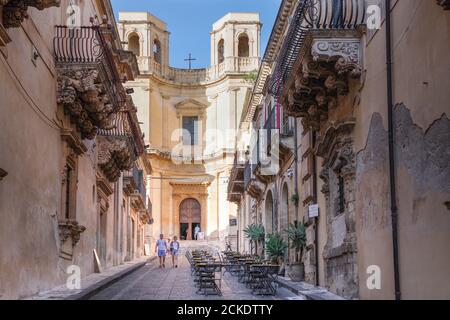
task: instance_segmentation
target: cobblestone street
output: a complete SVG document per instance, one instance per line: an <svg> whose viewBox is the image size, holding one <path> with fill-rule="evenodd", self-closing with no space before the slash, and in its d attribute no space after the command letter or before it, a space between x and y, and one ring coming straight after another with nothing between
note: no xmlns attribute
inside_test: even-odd
<svg viewBox="0 0 450 320"><path fill-rule="evenodd" d="M270 296L260 296L252 295L250 290L236 280L238 279L232 276L228 273L222 276L221 288L223 295L219 296L212 295L206 296L196 294L196 289L193 285L193 280L191 276L189 264L182 251L179 258L179 264L178 268L172 268L171 257L166 260L166 268L160 270L158 260L149 263L135 272L120 280L91 298L93 300L281 300L303 300L288 290L283 288L278 288L278 295L274 297Z"/></svg>

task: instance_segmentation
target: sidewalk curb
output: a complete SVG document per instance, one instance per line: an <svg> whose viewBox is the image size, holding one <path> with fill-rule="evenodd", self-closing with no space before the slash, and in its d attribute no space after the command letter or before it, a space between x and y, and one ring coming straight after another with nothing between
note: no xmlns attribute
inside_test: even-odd
<svg viewBox="0 0 450 320"><path fill-rule="evenodd" d="M96 294L108 287L132 273L136 271L148 263L152 262L157 258L154 256L145 261L137 263L122 271L112 276L98 282L84 289L80 292L69 296L63 299L66 300L87 300Z"/></svg>
<svg viewBox="0 0 450 320"><path fill-rule="evenodd" d="M343 298L330 292L325 289L317 287L309 288L299 288L301 285L301 283L292 283L289 281L281 278L277 278L276 282L279 286L288 290L292 292L297 295L306 297L307 300L347 300Z"/></svg>

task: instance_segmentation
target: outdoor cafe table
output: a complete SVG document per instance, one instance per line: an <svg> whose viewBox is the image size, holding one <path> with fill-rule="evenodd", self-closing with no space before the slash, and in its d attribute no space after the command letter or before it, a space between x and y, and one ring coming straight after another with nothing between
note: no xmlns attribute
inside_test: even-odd
<svg viewBox="0 0 450 320"><path fill-rule="evenodd" d="M250 266L250 284L254 293L263 294L276 294L276 289L272 286L272 282L276 279L271 275L277 272L279 265L273 264L255 264Z"/></svg>

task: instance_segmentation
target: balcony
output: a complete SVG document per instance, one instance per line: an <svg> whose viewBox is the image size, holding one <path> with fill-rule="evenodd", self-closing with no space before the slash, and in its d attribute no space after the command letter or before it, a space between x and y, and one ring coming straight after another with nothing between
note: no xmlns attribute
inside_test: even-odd
<svg viewBox="0 0 450 320"><path fill-rule="evenodd" d="M251 197L257 199L261 198L263 194L265 189L265 185L255 177L253 173L256 170L254 169L258 166L256 164L252 164L248 161L245 166L244 173L244 187L245 191L249 193Z"/></svg>
<svg viewBox="0 0 450 320"><path fill-rule="evenodd" d="M228 201L232 202L239 203L244 190L244 166L240 160L238 152L235 153L234 163L231 172L227 191L228 195Z"/></svg>
<svg viewBox="0 0 450 320"><path fill-rule="evenodd" d="M120 55L120 49L113 47L112 32L110 28L97 26L72 28L57 25L54 40L54 54L57 73L57 103L63 106L65 112L81 135L81 139L94 139L99 129L107 130L112 128L116 114L123 108L126 101L126 95L122 83L126 79L130 80L134 73L131 69L136 69L131 66L128 55Z"/></svg>
<svg viewBox="0 0 450 320"><path fill-rule="evenodd" d="M320 126L328 120L328 110L336 105L338 97L346 95L349 89L349 78L359 78L361 71L361 27L365 22L365 0L307 0L299 3L294 15L279 56L270 87L272 94L280 97L287 115L295 117L301 117L304 126L313 130L319 130Z"/></svg>
<svg viewBox="0 0 450 320"><path fill-rule="evenodd" d="M110 182L116 182L121 175L122 171L128 170L132 168L133 164L139 156L143 154L145 149L144 143L137 118L136 113L131 111L119 112L114 120L112 129L104 130L99 130L98 134L99 156L99 166ZM128 108L135 108L130 97L128 99Z"/></svg>
<svg viewBox="0 0 450 320"><path fill-rule="evenodd" d="M193 84L204 84L213 82L223 77L228 74L237 73L248 73L259 69L259 58L255 57L227 57L224 62L216 66L200 69L182 69L170 67L164 67L155 61L145 57L139 59L139 63L142 69L143 68L148 65L150 68L149 72L160 78L173 83L190 85Z"/></svg>

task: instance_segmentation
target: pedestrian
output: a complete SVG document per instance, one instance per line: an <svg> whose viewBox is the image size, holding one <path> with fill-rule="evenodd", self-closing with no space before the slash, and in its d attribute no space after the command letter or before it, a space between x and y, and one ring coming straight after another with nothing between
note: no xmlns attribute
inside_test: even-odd
<svg viewBox="0 0 450 320"><path fill-rule="evenodd" d="M165 260L166 254L168 247L167 243L164 239L163 234L160 234L160 238L161 239L157 240L155 248L155 253L157 253L159 258L159 262L160 264L159 268L165 268Z"/></svg>
<svg viewBox="0 0 450 320"><path fill-rule="evenodd" d="M194 234L195 240L198 240L198 235L200 231L200 228L198 224L197 224L194 230Z"/></svg>
<svg viewBox="0 0 450 320"><path fill-rule="evenodd" d="M180 245L178 241L176 236L174 236L173 240L170 244L170 249L172 256L172 261L173 267L178 268L178 255L180 247Z"/></svg>

